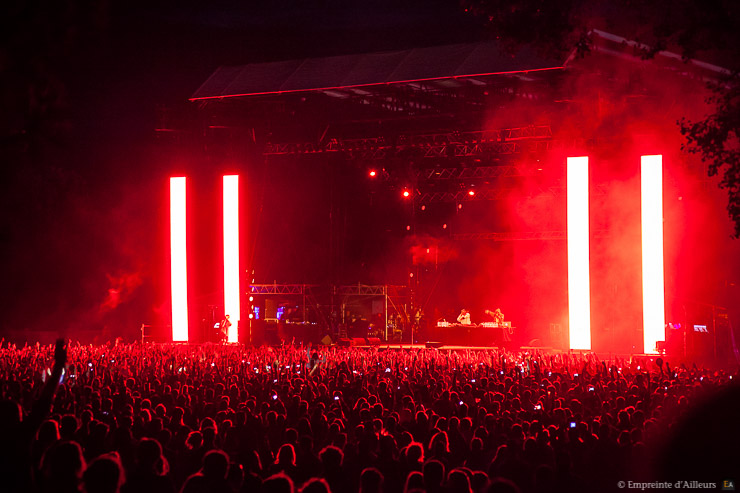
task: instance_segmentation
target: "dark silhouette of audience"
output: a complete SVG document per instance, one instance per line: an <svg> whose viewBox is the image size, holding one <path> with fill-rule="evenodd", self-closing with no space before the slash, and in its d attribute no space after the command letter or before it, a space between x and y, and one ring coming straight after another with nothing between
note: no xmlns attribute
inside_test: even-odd
<svg viewBox="0 0 740 493"><path fill-rule="evenodd" d="M312 361L303 346L261 347L115 344L88 346L59 342L54 346L0 346L0 490L11 492L68 493L244 493L248 492L303 493L514 493L618 491L618 481L680 480L685 470L697 481L731 480L736 457L728 452L738 439L738 371L666 364L659 358L600 359L594 354L576 355L492 350L466 351L314 348Z"/></svg>

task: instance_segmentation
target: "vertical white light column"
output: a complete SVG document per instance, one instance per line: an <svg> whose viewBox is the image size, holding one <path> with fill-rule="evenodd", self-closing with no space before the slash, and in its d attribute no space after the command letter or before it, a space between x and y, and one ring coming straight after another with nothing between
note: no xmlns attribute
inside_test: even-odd
<svg viewBox="0 0 740 493"><path fill-rule="evenodd" d="M567 237L568 259L568 297L569 319L569 349L591 350L590 301L589 250L589 178L588 157L567 157Z"/></svg>
<svg viewBox="0 0 740 493"><path fill-rule="evenodd" d="M223 219L224 263L224 304L225 314L229 314L231 325L228 330L227 338L228 342L238 343L238 329L240 317L240 298L239 225L239 175L223 175Z"/></svg>
<svg viewBox="0 0 740 493"><path fill-rule="evenodd" d="M642 251L643 319L644 347L644 353L657 353L656 345L657 341L663 341L665 336L664 262L663 241L663 204L662 181L662 155L643 155L641 159L641 205Z"/></svg>
<svg viewBox="0 0 740 493"><path fill-rule="evenodd" d="M172 336L173 342L188 342L188 310L186 236L186 177L170 177L170 232L171 254L171 285L172 307Z"/></svg>

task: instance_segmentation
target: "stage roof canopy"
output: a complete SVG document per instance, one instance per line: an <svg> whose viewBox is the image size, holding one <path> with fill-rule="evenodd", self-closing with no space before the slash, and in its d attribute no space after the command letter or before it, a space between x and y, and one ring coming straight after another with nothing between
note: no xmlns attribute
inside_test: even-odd
<svg viewBox="0 0 740 493"><path fill-rule="evenodd" d="M495 41L411 49L391 52L338 56L219 67L192 96L191 100L238 97L306 91L323 91L342 88L472 77L502 74L511 74L564 68L563 62L544 59L529 49L523 49L515 54L509 54Z"/></svg>

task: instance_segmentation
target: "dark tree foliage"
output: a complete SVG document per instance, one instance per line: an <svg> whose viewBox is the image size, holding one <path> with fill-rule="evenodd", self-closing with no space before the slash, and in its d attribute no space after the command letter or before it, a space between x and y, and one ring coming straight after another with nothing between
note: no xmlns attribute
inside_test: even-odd
<svg viewBox="0 0 740 493"><path fill-rule="evenodd" d="M494 35L510 48L529 44L545 55L562 56L575 52L577 56L586 56L589 50L588 32L596 27L644 44L637 54L648 60L662 50L679 51L685 59L696 58L725 67L728 71L723 80L709 84L710 96L706 99L712 111L705 119L697 121L683 120L678 123L686 140L683 148L700 156L707 165L710 176L721 175L720 186L728 191L728 212L735 225L735 238L740 238L740 147L737 140L740 135L740 11L740 2L729 0L569 0L554 2L543 0L461 0L462 7L483 20Z"/></svg>
<svg viewBox="0 0 740 493"><path fill-rule="evenodd" d="M715 83L711 85L712 92L707 101L715 111L703 120L693 122L685 119L681 121L681 131L686 138L685 148L694 153L701 155L702 160L707 163L709 176L721 175L720 186L728 191L728 212L735 225L734 238L740 238L740 147L737 140L740 135L740 79L737 72L721 83Z"/></svg>

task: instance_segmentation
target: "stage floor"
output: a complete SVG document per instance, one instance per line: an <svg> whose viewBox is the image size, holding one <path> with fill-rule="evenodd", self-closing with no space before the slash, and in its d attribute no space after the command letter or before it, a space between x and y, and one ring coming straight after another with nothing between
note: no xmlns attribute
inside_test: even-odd
<svg viewBox="0 0 740 493"><path fill-rule="evenodd" d="M406 344L395 343L372 345L357 345L352 347L364 349L373 349L371 348L382 349L405 350L412 349L426 349L435 348L439 350L449 350L456 351L471 350L475 351L488 350L497 350L505 348L495 346L485 346L455 345L443 344L435 342L428 343ZM511 351L539 351L551 353L558 353L563 351L549 347L513 347L507 349Z"/></svg>

